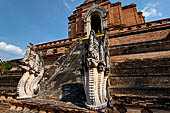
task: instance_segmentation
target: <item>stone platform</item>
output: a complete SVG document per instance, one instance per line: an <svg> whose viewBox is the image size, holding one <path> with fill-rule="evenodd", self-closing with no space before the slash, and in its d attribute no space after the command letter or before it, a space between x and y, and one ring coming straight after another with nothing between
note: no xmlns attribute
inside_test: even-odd
<svg viewBox="0 0 170 113"><path fill-rule="evenodd" d="M141 107L133 107L125 106L127 107L121 106L113 106L112 108L108 108L101 111L91 111L87 109L84 107L80 107L73 104L69 102L64 102L51 100L47 100L35 99L36 100L31 100L19 101L15 100L11 101L11 104L0 103L0 113L170 113L170 110L156 109L149 109Z"/></svg>

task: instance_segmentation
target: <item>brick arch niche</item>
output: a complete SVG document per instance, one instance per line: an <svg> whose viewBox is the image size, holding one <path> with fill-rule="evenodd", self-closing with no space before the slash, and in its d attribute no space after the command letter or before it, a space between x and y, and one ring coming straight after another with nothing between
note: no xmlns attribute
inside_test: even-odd
<svg viewBox="0 0 170 113"><path fill-rule="evenodd" d="M91 20L91 29L93 29L94 30L96 34L101 34L101 30L102 32L101 27L102 22L101 24L101 19L98 13L96 12L95 11L93 15L92 13Z"/></svg>
<svg viewBox="0 0 170 113"><path fill-rule="evenodd" d="M83 20L84 20L84 34L85 32L86 36L90 36L89 35L92 28L96 33L96 34L99 33L103 33L106 28L108 27L107 24L107 14L108 10L106 10L101 6L97 6L99 5L94 4L87 12Z"/></svg>

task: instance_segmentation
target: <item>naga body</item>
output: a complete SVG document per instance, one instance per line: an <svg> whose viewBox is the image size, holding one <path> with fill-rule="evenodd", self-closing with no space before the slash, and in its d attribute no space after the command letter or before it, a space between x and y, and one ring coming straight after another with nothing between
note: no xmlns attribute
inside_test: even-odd
<svg viewBox="0 0 170 113"><path fill-rule="evenodd" d="M39 83L42 77L43 77L44 71L44 62L42 58L39 53L35 51L34 47L31 43L27 48L27 50L23 60L22 59L22 63L21 68L25 70L25 72L19 82L17 87L17 91L18 95L17 99L22 99L31 98L35 96L36 96L37 93L40 87Z"/></svg>
<svg viewBox="0 0 170 113"><path fill-rule="evenodd" d="M107 34L104 35L106 36L99 37L95 37L95 32L92 30L90 33L90 35L87 43L85 43L85 53L83 56L82 67L84 78L84 88L87 102L85 103L88 108L93 110L97 110L102 109L107 106L108 99L107 96L107 81L109 73L110 68L109 63L108 43Z"/></svg>

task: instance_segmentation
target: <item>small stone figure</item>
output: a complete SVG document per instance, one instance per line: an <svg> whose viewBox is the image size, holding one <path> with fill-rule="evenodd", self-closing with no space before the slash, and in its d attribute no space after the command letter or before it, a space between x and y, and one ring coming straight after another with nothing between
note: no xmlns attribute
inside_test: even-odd
<svg viewBox="0 0 170 113"><path fill-rule="evenodd" d="M20 80L17 87L17 92L19 96L18 95L17 99L22 99L31 98L35 96L36 96L37 93L40 86L39 87L39 83L42 77L43 77L44 71L44 63L43 59L38 52L36 52L34 47L32 43L30 43L30 44L27 48L27 50L23 60L22 61L24 65L21 65L21 69L22 68L26 71Z"/></svg>
<svg viewBox="0 0 170 113"><path fill-rule="evenodd" d="M87 102L85 103L88 108L93 110L97 110L102 109L107 106L108 99L107 96L107 81L110 69L109 62L108 44L108 38L106 34L105 35L104 37L100 37L96 38L95 36L95 32L92 30L90 33L89 40L88 38L88 43L85 43L85 47L86 51L84 55L83 54L82 68L83 72L82 73L84 77L84 88Z"/></svg>

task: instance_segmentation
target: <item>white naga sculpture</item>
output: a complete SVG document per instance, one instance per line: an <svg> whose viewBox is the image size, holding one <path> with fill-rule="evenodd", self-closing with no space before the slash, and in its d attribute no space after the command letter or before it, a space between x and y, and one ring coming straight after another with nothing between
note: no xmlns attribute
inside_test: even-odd
<svg viewBox="0 0 170 113"><path fill-rule="evenodd" d="M43 59L38 52L36 52L34 47L33 44L29 43L31 44L27 47L27 50L23 60L22 61L23 65L20 66L26 71L23 75L18 84L17 88L17 92L19 96L18 95L17 99L24 99L31 98L35 96L36 96L37 92L38 92L40 87L39 83L42 77L43 77L44 71L44 63Z"/></svg>
<svg viewBox="0 0 170 113"><path fill-rule="evenodd" d="M90 33L89 39L88 40L85 44L86 51L84 55L83 54L83 59L82 63L84 79L84 88L87 102L85 103L88 108L93 110L97 110L102 109L107 106L108 99L107 96L107 81L110 70L109 60L108 43L108 36L106 32L104 37L95 37L95 32L92 30Z"/></svg>
<svg viewBox="0 0 170 113"><path fill-rule="evenodd" d="M2 59L0 59L0 63L3 63Z"/></svg>

